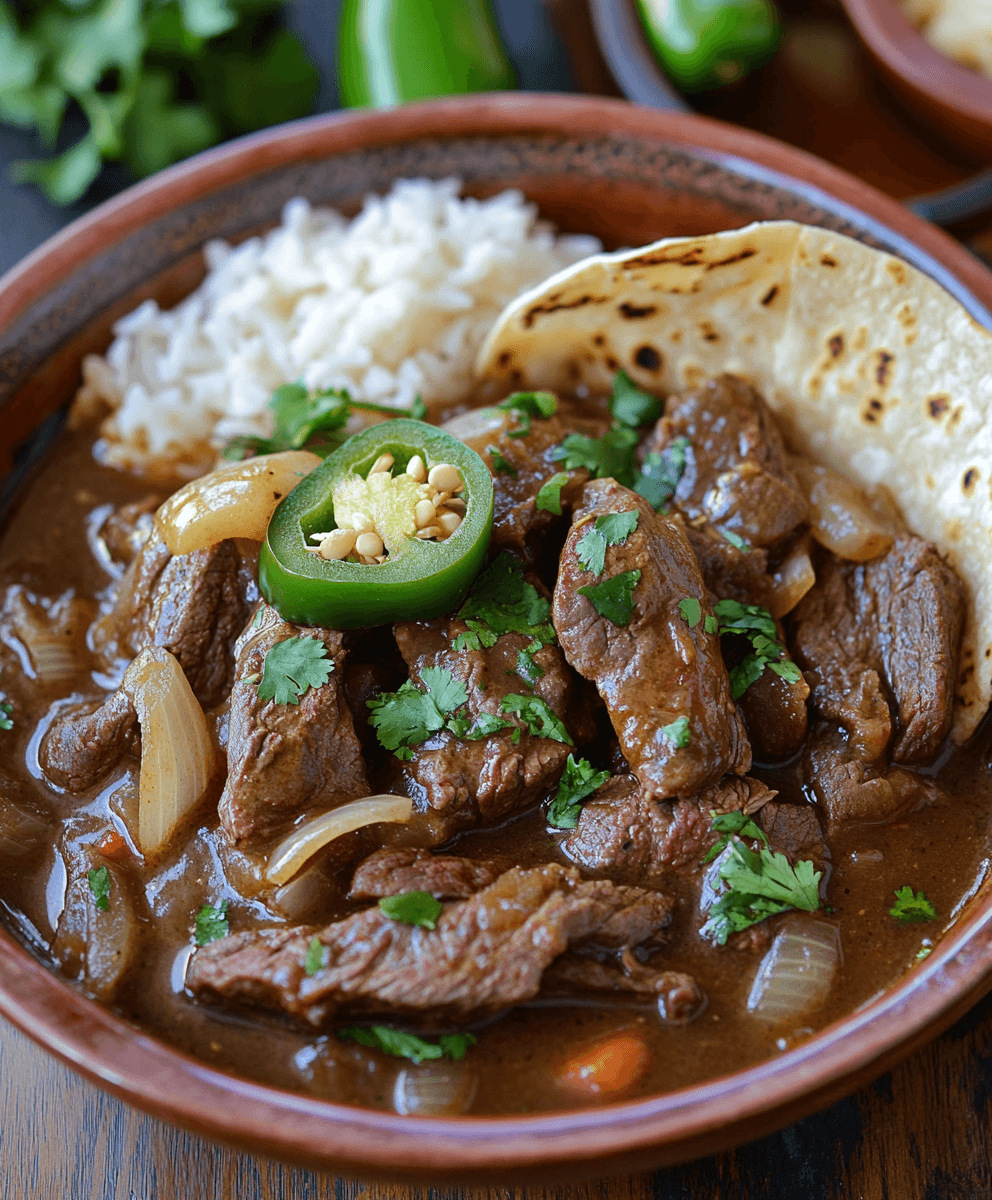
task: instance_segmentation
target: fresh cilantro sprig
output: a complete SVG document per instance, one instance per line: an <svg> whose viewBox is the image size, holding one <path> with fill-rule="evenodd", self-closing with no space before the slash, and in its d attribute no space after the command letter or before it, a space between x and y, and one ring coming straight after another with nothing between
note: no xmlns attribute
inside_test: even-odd
<svg viewBox="0 0 992 1200"><path fill-rule="evenodd" d="M691 743L691 734L689 718L683 715L669 724L661 727L661 732L673 745L677 750L685 748Z"/></svg>
<svg viewBox="0 0 992 1200"><path fill-rule="evenodd" d="M685 469L690 441L686 436L678 436L671 444L661 451L652 451L647 454L639 475L633 483L633 489L642 496L658 511L665 511L676 491Z"/></svg>
<svg viewBox="0 0 992 1200"><path fill-rule="evenodd" d="M552 739L568 745L574 744L564 724L543 698L533 695L511 694L502 697L501 710L506 713L513 713L523 722L528 732L535 737Z"/></svg>
<svg viewBox="0 0 992 1200"><path fill-rule="evenodd" d="M311 977L315 975L325 967L327 960L327 949L318 937L314 936L310 941L304 963L304 969L306 976Z"/></svg>
<svg viewBox="0 0 992 1200"><path fill-rule="evenodd" d="M535 508L540 511L545 511L557 516L562 516L561 492L563 487L569 480L568 472L557 472L548 479L540 488L535 499Z"/></svg>
<svg viewBox="0 0 992 1200"><path fill-rule="evenodd" d="M763 830L746 813L714 814L713 827L723 835L703 861L716 861L712 870L715 899L707 909L707 919L700 932L720 945L724 945L731 934L748 928L774 914L790 910L815 911L820 907L819 884L822 873L815 870L812 862L803 860L792 866L784 854L772 851ZM757 850L751 849L743 840L746 836L761 843Z"/></svg>
<svg viewBox="0 0 992 1200"><path fill-rule="evenodd" d="M631 570L594 584L577 588L578 593L586 597L597 611L618 627L625 627L629 625L633 612L633 593L641 577L641 570Z"/></svg>
<svg viewBox="0 0 992 1200"><path fill-rule="evenodd" d="M346 389L329 389L309 391L300 383L284 384L274 391L268 404L274 415L274 429L271 437L240 436L229 439L221 453L227 459L237 461L253 456L304 447L322 457L326 457L340 446L346 438L345 427L353 411L370 411L392 418L424 419L428 410L419 394L411 408L389 407L352 399Z"/></svg>
<svg viewBox="0 0 992 1200"><path fill-rule="evenodd" d="M105 865L88 871L87 877L94 904L99 910L109 911L110 878L108 869Z"/></svg>
<svg viewBox="0 0 992 1200"><path fill-rule="evenodd" d="M519 427L505 435L511 438L524 438L530 434L532 427L532 417L547 418L557 413L557 400L553 393L542 391L518 392L512 394L497 405L497 408L511 413Z"/></svg>
<svg viewBox="0 0 992 1200"><path fill-rule="evenodd" d="M367 1047L379 1050L394 1057L409 1059L416 1064L445 1057L453 1061L462 1061L469 1047L477 1043L477 1038L471 1033L442 1034L435 1043L411 1033L392 1029L383 1025L372 1025L339 1029L336 1034L341 1040L352 1041Z"/></svg>
<svg viewBox="0 0 992 1200"><path fill-rule="evenodd" d="M581 809L582 802L602 786L611 776L608 770L596 771L588 760L582 758L576 759L570 754L560 781L557 794L548 808L547 821L550 826L562 829L572 829L576 827Z"/></svg>
<svg viewBox="0 0 992 1200"><path fill-rule="evenodd" d="M298 705L301 697L311 688L318 688L327 682L334 669L334 660L327 657L327 649L323 642L314 637L301 636L284 640L273 645L265 656L263 674L258 689L258 697L262 700L273 700L279 704Z"/></svg>
<svg viewBox="0 0 992 1200"><path fill-rule="evenodd" d="M906 924L916 922L931 921L936 919L936 910L933 904L921 890L914 895L912 886L907 885L895 891L896 902L888 911L890 916L901 923Z"/></svg>
<svg viewBox="0 0 992 1200"><path fill-rule="evenodd" d="M407 679L396 693L387 693L366 702L371 712L370 721L376 731L380 744L401 759L411 759L413 747L427 740L432 734L445 728L449 717L467 702L468 694L464 683L443 668L427 667L421 673L422 688Z"/></svg>
<svg viewBox="0 0 992 1200"><path fill-rule="evenodd" d="M228 902L225 898L216 906L204 903L196 915L194 939L197 946L202 947L214 941L228 936L229 930L227 915Z"/></svg>
<svg viewBox="0 0 992 1200"><path fill-rule="evenodd" d="M625 371L619 370L614 377L610 402L610 410L615 420L628 427L634 428L656 422L662 414L664 404L658 398L640 389Z"/></svg>
<svg viewBox="0 0 992 1200"><path fill-rule="evenodd" d="M746 553L750 552L751 548L748 542L732 531L723 529L718 530L724 538L728 542L740 551Z"/></svg>
<svg viewBox="0 0 992 1200"><path fill-rule="evenodd" d="M677 605L680 615L691 628L696 628L703 617L701 602L696 597L684 597ZM707 613L704 623L704 628L707 633L713 634L719 632L719 620L714 616Z"/></svg>
<svg viewBox="0 0 992 1200"><path fill-rule="evenodd" d="M609 405L613 421L611 428L599 439L576 433L569 434L550 456L553 461L562 461L568 471L585 467L595 478L611 477L624 486L633 487L637 475L635 453L639 438L637 430L639 426L657 419L662 410L661 402L638 388L625 372L619 370L614 378Z"/></svg>
<svg viewBox="0 0 992 1200"><path fill-rule="evenodd" d="M802 674L797 664L785 657L785 648L779 640L777 625L767 608L743 604L735 600L719 600L714 606L714 613L718 621L720 635L738 635L748 638L753 651L733 667L729 673L732 697L736 700L768 669L789 682L798 682Z"/></svg>
<svg viewBox="0 0 992 1200"><path fill-rule="evenodd" d="M621 545L637 529L639 514L637 509L618 513L610 513L596 518L594 524L588 527L578 543L576 550L580 565L587 571L598 577L605 570L605 556L608 545Z"/></svg>
<svg viewBox="0 0 992 1200"><path fill-rule="evenodd" d="M443 905L428 892L421 890L408 892L381 898L378 903L379 909L387 918L407 924L424 927L430 930L436 929L437 920L443 909Z"/></svg>
<svg viewBox="0 0 992 1200"><path fill-rule="evenodd" d="M508 475L514 478L518 477L519 472L500 452L498 448L493 444L486 446L486 452L491 456L493 469L495 473Z"/></svg>
<svg viewBox="0 0 992 1200"><path fill-rule="evenodd" d="M12 730L14 723L12 715L13 711L13 707L12 703L8 701L0 702L0 730L7 731Z"/></svg>

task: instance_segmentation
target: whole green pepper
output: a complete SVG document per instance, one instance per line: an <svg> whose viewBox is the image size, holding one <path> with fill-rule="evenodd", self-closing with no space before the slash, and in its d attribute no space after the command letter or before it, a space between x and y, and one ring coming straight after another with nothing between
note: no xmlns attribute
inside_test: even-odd
<svg viewBox="0 0 992 1200"><path fill-rule="evenodd" d="M399 620L433 618L456 608L484 563L492 529L494 497L490 470L475 451L439 428L417 420L399 419L374 425L353 436L294 488L275 509L260 551L259 580L262 593L286 621L340 629L379 625ZM338 528L334 518L334 490L366 480L373 465L384 453L393 456L393 473L402 474L416 454L429 466L448 462L457 468L464 483L465 514L459 527L443 541L422 540L402 535L382 563L367 565L346 559L325 559L313 552L312 534Z"/></svg>
<svg viewBox="0 0 992 1200"><path fill-rule="evenodd" d="M777 11L773 0L637 0L643 26L656 56L670 79L684 92L704 91L736 81L771 58L778 46L781 30Z"/></svg>
<svg viewBox="0 0 992 1200"><path fill-rule="evenodd" d="M406 101L450 94L511 89L515 86L514 75L498 32L490 0L344 0L339 27L339 90L344 106L388 107Z"/></svg>

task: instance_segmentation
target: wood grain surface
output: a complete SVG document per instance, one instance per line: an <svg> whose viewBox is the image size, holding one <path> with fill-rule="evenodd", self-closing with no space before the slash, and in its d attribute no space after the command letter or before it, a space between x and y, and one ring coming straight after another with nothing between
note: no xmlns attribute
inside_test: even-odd
<svg viewBox="0 0 992 1200"><path fill-rule="evenodd" d="M655 1173L553 1188L440 1189L365 1183L307 1171L225 1148L174 1128L113 1099L54 1060L9 1025L0 1021L0 1157L4 1200L336 1200L603 1200L984 1200L992 1194L992 996L938 1040L871 1087L821 1113L735 1151Z"/></svg>

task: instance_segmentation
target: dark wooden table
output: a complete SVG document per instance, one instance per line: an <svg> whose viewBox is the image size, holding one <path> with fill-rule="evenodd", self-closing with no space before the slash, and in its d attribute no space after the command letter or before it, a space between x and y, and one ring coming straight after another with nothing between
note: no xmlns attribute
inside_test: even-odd
<svg viewBox="0 0 992 1200"><path fill-rule="evenodd" d="M216 1146L128 1108L73 1074L8 1026L0 1024L0 1137L3 1197L48 1200L332 1200L511 1200L854 1200L984 1200L992 1195L992 996L943 1036L871 1087L773 1136L679 1168L583 1185L474 1191L370 1185L306 1171ZM775 63L734 91L699 100L696 107L812 150L900 199L963 179L974 165L952 158L905 114L877 80L833 0L786 0L787 36ZM498 15L522 84L535 90L612 91L611 83L591 45L578 0L496 0ZM122 181L113 178L69 213L50 208L36 193L10 185L3 170L0 174L0 273ZM320 107L335 104L332 64L337 0L294 0L290 17L324 70ZM0 126L0 165L35 152L26 137ZM992 246L992 220L982 219L960 232L982 248Z"/></svg>

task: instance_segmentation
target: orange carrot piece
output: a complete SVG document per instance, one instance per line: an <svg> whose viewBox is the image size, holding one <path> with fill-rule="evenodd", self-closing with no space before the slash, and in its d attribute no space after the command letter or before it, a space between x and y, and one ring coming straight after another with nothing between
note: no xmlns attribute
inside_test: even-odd
<svg viewBox="0 0 992 1200"><path fill-rule="evenodd" d="M642 1035L634 1028L626 1028L588 1042L573 1051L558 1068L557 1076L561 1086L577 1095L588 1097L614 1097L628 1091L640 1081L650 1068L652 1057Z"/></svg>
<svg viewBox="0 0 992 1200"><path fill-rule="evenodd" d="M107 859L116 862L126 861L131 855L130 849L125 839L116 829L112 829L100 841L97 848L102 856Z"/></svg>

